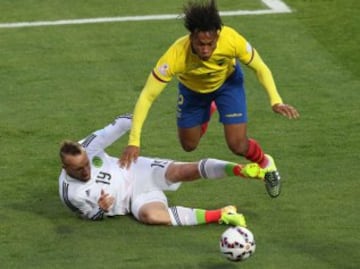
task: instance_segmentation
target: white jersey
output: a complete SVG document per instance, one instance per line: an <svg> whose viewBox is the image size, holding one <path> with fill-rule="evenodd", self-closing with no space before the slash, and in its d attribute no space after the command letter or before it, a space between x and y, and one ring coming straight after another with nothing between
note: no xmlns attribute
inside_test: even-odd
<svg viewBox="0 0 360 269"><path fill-rule="evenodd" d="M120 116L111 124L102 129L95 132L80 142L87 152L91 166L91 178L87 182L83 182L68 176L63 168L59 178L59 192L62 202L73 211L78 213L85 218L94 219L100 219L105 215L110 216L127 214L130 212L131 180L126 169L121 169L118 163L118 159L110 156L103 150L112 144L131 128L131 118L128 114L124 116ZM116 199L114 203L108 212L104 212L98 205L98 200L102 189Z"/></svg>

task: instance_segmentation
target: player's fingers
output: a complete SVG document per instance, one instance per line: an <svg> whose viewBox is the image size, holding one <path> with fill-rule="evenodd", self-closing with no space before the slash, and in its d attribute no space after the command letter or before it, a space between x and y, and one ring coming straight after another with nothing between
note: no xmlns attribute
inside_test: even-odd
<svg viewBox="0 0 360 269"><path fill-rule="evenodd" d="M294 107L285 104L278 107L280 114L283 114L281 115L285 116L290 119L294 119L298 117L299 116L297 111Z"/></svg>
<svg viewBox="0 0 360 269"><path fill-rule="evenodd" d="M294 108L293 111L293 117L295 118L299 118L300 116L299 112Z"/></svg>
<svg viewBox="0 0 360 269"><path fill-rule="evenodd" d="M121 155L118 161L119 166L122 168L124 167L125 163L125 157L122 155Z"/></svg>
<svg viewBox="0 0 360 269"><path fill-rule="evenodd" d="M114 202L115 200L116 199L112 196L108 196L110 197L106 197L106 199L104 201L104 206L106 207L107 211Z"/></svg>
<svg viewBox="0 0 360 269"><path fill-rule="evenodd" d="M108 197L108 194L106 194L101 196L100 195L99 202L99 203L103 204L104 202L105 204Z"/></svg>
<svg viewBox="0 0 360 269"><path fill-rule="evenodd" d="M284 109L283 115L290 119L294 118L293 117L290 109L288 108L289 109Z"/></svg>
<svg viewBox="0 0 360 269"><path fill-rule="evenodd" d="M120 159L119 164L120 162L120 167L128 169L131 165L132 162L135 162L138 156L138 148L133 146L128 146L124 151Z"/></svg>
<svg viewBox="0 0 360 269"><path fill-rule="evenodd" d="M132 163L136 162L138 157L138 152L136 150L132 150L134 151L131 151L129 155L128 162L126 164L126 168L129 169Z"/></svg>
<svg viewBox="0 0 360 269"><path fill-rule="evenodd" d="M289 116L291 119L295 119L299 117L299 115L297 111L294 107L290 106L288 108L288 112Z"/></svg>
<svg viewBox="0 0 360 269"><path fill-rule="evenodd" d="M133 159L132 155L128 154L125 156L123 163L122 161L122 167L128 169L129 169L130 166L133 161Z"/></svg>
<svg viewBox="0 0 360 269"><path fill-rule="evenodd" d="M129 158L130 158L126 152L124 152L121 156L119 160L120 167L123 168L128 166Z"/></svg>
<svg viewBox="0 0 360 269"><path fill-rule="evenodd" d="M275 112L283 116L288 117L289 117L287 110L285 105L283 105L279 106L281 105L277 106L274 110Z"/></svg>
<svg viewBox="0 0 360 269"><path fill-rule="evenodd" d="M112 196L110 196L108 202L109 200L109 206L113 204L115 200L116 199Z"/></svg>

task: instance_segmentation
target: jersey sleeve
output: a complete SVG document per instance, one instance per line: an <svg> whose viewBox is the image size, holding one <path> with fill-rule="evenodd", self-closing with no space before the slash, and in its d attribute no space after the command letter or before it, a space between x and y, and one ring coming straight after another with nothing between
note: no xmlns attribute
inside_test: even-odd
<svg viewBox="0 0 360 269"><path fill-rule="evenodd" d="M92 220L101 220L104 218L105 212L104 210L100 208L97 204L94 204L88 201L86 201L77 206L79 209L80 214L82 218Z"/></svg>
<svg viewBox="0 0 360 269"><path fill-rule="evenodd" d="M140 146L140 140L142 127L147 116L149 110L152 104L159 94L163 91L167 84L161 81L152 73L148 77L147 81L139 97L135 106L133 118L133 124L130 132L128 145Z"/></svg>
<svg viewBox="0 0 360 269"><path fill-rule="evenodd" d="M159 80L167 83L171 81L178 71L177 69L178 69L177 65L179 64L179 54L181 54L182 53L178 51L179 47L179 46L176 41L172 46L170 46L166 52L161 56L157 63L152 72L155 77Z"/></svg>
<svg viewBox="0 0 360 269"><path fill-rule="evenodd" d="M104 218L105 212L105 211L98 206L97 202L87 198L80 195L76 196L76 199L73 199L72 203L78 210L78 212L82 218L92 220L100 220Z"/></svg>
<svg viewBox="0 0 360 269"><path fill-rule="evenodd" d="M178 53L174 43L159 59L156 65L150 73L138 99L135 106L133 114L133 124L130 132L128 145L135 146L140 146L141 142L141 134L143 125L147 117L149 111L153 103L165 88L168 82L170 82L175 75L178 68L178 64L176 60Z"/></svg>
<svg viewBox="0 0 360 269"><path fill-rule="evenodd" d="M247 64L252 60L253 54L253 50L251 44L240 34L233 29L229 27L224 27L224 31L225 31L224 35L228 40L231 45L233 50L235 53L234 57L240 60L243 64Z"/></svg>
<svg viewBox="0 0 360 269"><path fill-rule="evenodd" d="M97 203L97 196L87 196L84 190L76 190L78 191L71 190L70 184L63 179L64 172L63 171L59 178L59 190L60 198L64 205L76 214L85 219L95 220L99 220L103 219L104 215L106 214L104 210L99 207Z"/></svg>
<svg viewBox="0 0 360 269"><path fill-rule="evenodd" d="M235 57L237 58L244 64L251 68L255 73L259 81L266 91L268 95L271 105L282 103L282 100L278 92L271 72L267 65L263 61L258 53L245 38L234 30L230 28L226 28L229 37L230 43L234 46L235 52Z"/></svg>
<svg viewBox="0 0 360 269"><path fill-rule="evenodd" d="M254 55L252 59L249 63L248 65L255 73L259 81L267 92L270 102L271 106L283 103L282 99L279 93L278 93L276 85L271 72L267 65L264 63L260 56L255 49L253 50Z"/></svg>
<svg viewBox="0 0 360 269"><path fill-rule="evenodd" d="M128 131L131 128L132 116L129 114L119 116L110 124L101 129L94 132L86 138L80 141L80 142L88 153L95 153L104 149L112 144Z"/></svg>

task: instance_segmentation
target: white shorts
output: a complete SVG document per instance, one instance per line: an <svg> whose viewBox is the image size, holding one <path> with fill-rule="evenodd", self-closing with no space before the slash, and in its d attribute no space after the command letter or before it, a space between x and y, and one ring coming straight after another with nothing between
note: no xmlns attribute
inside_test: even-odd
<svg viewBox="0 0 360 269"><path fill-rule="evenodd" d="M163 191L173 191L177 190L181 186L181 182L176 183L172 183L168 181L165 177L165 173L168 167L173 161L171 160L147 158L145 157L139 157L136 162L132 164L129 171L130 173L132 183L131 207L131 211L135 218L139 219L139 211L142 206L151 202L161 202L167 206L167 199Z"/></svg>

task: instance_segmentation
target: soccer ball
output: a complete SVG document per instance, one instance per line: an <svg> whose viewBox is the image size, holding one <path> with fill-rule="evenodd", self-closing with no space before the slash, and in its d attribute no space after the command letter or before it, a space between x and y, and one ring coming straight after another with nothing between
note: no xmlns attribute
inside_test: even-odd
<svg viewBox="0 0 360 269"><path fill-rule="evenodd" d="M231 227L224 231L220 239L220 253L228 259L232 261L243 261L247 259L255 253L256 245L253 233L249 229L238 226L235 227Z"/></svg>

